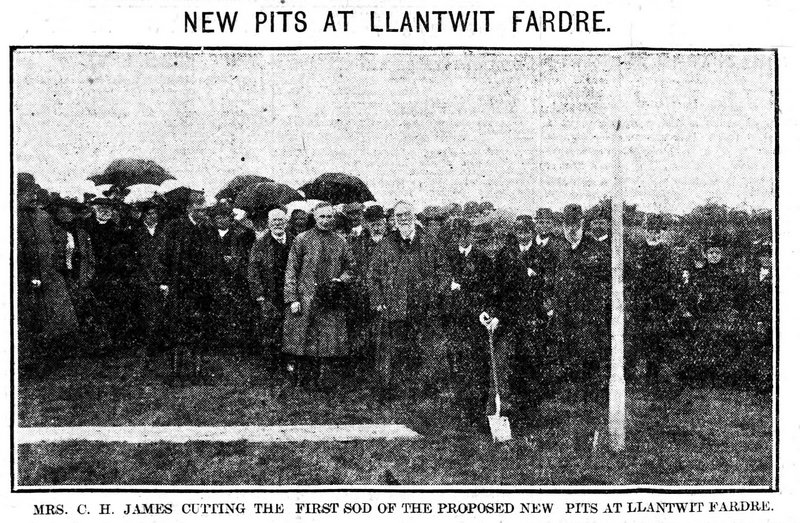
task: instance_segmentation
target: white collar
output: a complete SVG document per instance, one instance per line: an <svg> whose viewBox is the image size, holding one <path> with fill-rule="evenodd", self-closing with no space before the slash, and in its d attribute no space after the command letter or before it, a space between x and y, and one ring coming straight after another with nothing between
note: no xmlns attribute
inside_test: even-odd
<svg viewBox="0 0 800 523"><path fill-rule="evenodd" d="M286 244L286 234L284 231L284 234L280 236L276 236L271 230L270 233L271 237L281 244Z"/></svg>
<svg viewBox="0 0 800 523"><path fill-rule="evenodd" d="M542 238L538 235L537 234L536 241L537 245L541 247L545 246L549 243L550 239L550 237Z"/></svg>
<svg viewBox="0 0 800 523"><path fill-rule="evenodd" d="M472 244L465 248L460 246L459 247L459 252L465 256L465 257L469 255L472 249Z"/></svg>
<svg viewBox="0 0 800 523"><path fill-rule="evenodd" d="M97 224L104 225L110 221L111 220L100 220L100 219L96 217Z"/></svg>
<svg viewBox="0 0 800 523"><path fill-rule="evenodd" d="M655 247L660 245L663 243L660 240L654 243L652 243L648 240L645 240L648 246L653 247Z"/></svg>
<svg viewBox="0 0 800 523"><path fill-rule="evenodd" d="M149 225L145 224L148 231L151 236L154 235L156 229L158 224L153 225L152 227Z"/></svg>
<svg viewBox="0 0 800 523"><path fill-rule="evenodd" d="M533 241L532 240L525 244L526 245L521 244L517 245L519 246L520 253L521 251L523 253L528 252L532 245Z"/></svg>
<svg viewBox="0 0 800 523"><path fill-rule="evenodd" d="M411 233L408 238L404 238L402 234L403 233L398 230L398 234L399 233L401 238L406 241L413 242L416 232L416 227L412 228Z"/></svg>
<svg viewBox="0 0 800 523"><path fill-rule="evenodd" d="M767 267L762 267L760 268L759 277L759 281L763 281L770 275L771 269Z"/></svg>
<svg viewBox="0 0 800 523"><path fill-rule="evenodd" d="M371 233L370 237L373 242L376 243L380 242L383 239L384 235L372 235Z"/></svg>
<svg viewBox="0 0 800 523"><path fill-rule="evenodd" d="M363 229L363 225L359 225L357 226L352 228L351 231L354 236L358 236L362 233Z"/></svg>
<svg viewBox="0 0 800 523"><path fill-rule="evenodd" d="M266 229L262 231L253 230L257 240L258 239L264 238L269 231L270 230Z"/></svg>
<svg viewBox="0 0 800 523"><path fill-rule="evenodd" d="M225 230L217 229L218 233L221 238L224 238L229 231L229 229L223 229Z"/></svg>
<svg viewBox="0 0 800 523"><path fill-rule="evenodd" d="M601 242L607 240L609 236L607 234L595 239L598 241Z"/></svg>

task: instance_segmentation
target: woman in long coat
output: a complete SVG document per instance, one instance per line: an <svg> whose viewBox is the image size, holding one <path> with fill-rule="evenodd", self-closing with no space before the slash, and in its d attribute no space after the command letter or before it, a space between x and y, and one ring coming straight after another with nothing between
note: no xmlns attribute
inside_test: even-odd
<svg viewBox="0 0 800 523"><path fill-rule="evenodd" d="M59 356L53 352L63 346L62 341L77 331L77 319L63 277L58 271L55 248L57 229L50 216L35 204L35 184L32 176L20 176L19 189L17 235L17 278L19 350L20 363L23 367L41 365L57 361Z"/></svg>
<svg viewBox="0 0 800 523"><path fill-rule="evenodd" d="M354 259L345 239L332 231L333 221L332 206L320 204L315 210L316 227L297 236L290 250L286 270L284 300L290 307L285 320L283 352L294 356L327 357L340 357L348 355L347 335L344 303L328 303L316 298L318 289L336 279L348 284L352 277Z"/></svg>

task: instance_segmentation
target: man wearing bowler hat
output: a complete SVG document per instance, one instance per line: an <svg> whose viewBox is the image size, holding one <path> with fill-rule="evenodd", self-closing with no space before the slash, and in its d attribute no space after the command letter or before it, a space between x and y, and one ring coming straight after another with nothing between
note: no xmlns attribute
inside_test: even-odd
<svg viewBox="0 0 800 523"><path fill-rule="evenodd" d="M446 251L451 276L450 293L445 302L444 327L451 345L449 353L455 399L468 422L481 424L485 423L483 406L487 399L489 380L489 358L486 329L475 319L484 311L489 310L494 296L494 279L492 259L476 245L476 233L468 220L458 217L452 221L453 242ZM478 231L478 235L482 235L484 231Z"/></svg>
<svg viewBox="0 0 800 523"><path fill-rule="evenodd" d="M353 229L353 233L349 239L349 244L354 256L355 264L352 301L348 321L348 328L356 357L356 364L361 370L374 369L376 352L380 334L380 323L370 307L369 295L367 281L367 274L370 259L377 246L387 233L387 227L384 209L378 204L367 207L363 214L363 224L360 231Z"/></svg>
<svg viewBox="0 0 800 523"><path fill-rule="evenodd" d="M602 277L607 259L597 241L587 236L584 230L584 217L581 205L571 204L565 207L563 213L564 240L560 245L554 283L554 319L561 343L560 356L568 381L573 383L584 402L592 403L602 399L609 370L603 363L608 361L610 346L607 342L607 323L602 292Z"/></svg>
<svg viewBox="0 0 800 523"><path fill-rule="evenodd" d="M211 236L219 273L214 290L214 318L216 322L215 335L215 343L218 353L231 353L241 358L247 351L246 344L251 342L254 332L255 310L251 305L250 295L247 280L247 259L249 252L244 244L247 230L234 221L232 207L225 203L219 203L208 211L216 234Z"/></svg>
<svg viewBox="0 0 800 523"><path fill-rule="evenodd" d="M514 226L513 242L504 246L498 253L495 260L495 298L492 308L481 315L482 319L496 319L496 323L482 321L496 336L495 352L502 414L509 412L518 414L519 419L529 419L535 415L542 401L552 390L549 384L554 362L543 353L541 344L535 341L541 327L548 317L544 308L543 281L537 264L534 237L535 224L530 215L517 216ZM486 409L487 414L493 414L495 409L494 400L495 388L492 382Z"/></svg>
<svg viewBox="0 0 800 523"><path fill-rule="evenodd" d="M668 246L663 241L667 223L661 214L649 214L646 219L646 229L645 238L631 258L635 260L630 266L632 274L627 278L630 283L631 321L632 332L630 348L631 352L626 358L627 362L626 369L635 369L639 364L643 365L646 381L652 386L658 382L661 369L672 361L671 348L672 320L677 312L677 303L676 299L678 284L677 280L678 272Z"/></svg>

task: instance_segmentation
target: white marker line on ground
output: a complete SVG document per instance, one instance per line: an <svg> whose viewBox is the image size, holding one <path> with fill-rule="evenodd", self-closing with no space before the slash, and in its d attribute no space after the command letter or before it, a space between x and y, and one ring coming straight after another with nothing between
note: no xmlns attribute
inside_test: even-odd
<svg viewBox="0 0 800 523"><path fill-rule="evenodd" d="M393 424L363 424L359 425L305 425L283 426L79 426L53 427L34 427L16 428L15 439L18 444L50 442L85 441L142 443L166 442L175 443L183 443L193 441L215 441L224 442L245 440L251 442L265 442L270 443L312 441L346 441L380 439L415 439L421 437L418 433L403 425Z"/></svg>

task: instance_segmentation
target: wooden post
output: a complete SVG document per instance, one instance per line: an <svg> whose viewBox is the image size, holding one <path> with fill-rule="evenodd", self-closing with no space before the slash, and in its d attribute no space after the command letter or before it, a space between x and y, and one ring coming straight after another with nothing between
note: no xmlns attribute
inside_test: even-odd
<svg viewBox="0 0 800 523"><path fill-rule="evenodd" d="M610 448L617 453L625 448L625 426L626 422L624 360L624 306L623 285L624 267L623 258L624 230L623 225L624 203L623 197L624 183L622 168L622 153L621 122L617 121L613 139L613 159L614 173L612 201L612 263L611 298L612 302L611 335L611 363L609 387L609 426Z"/></svg>

